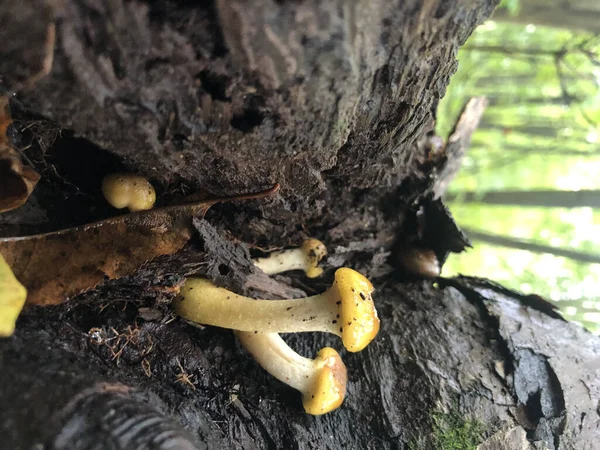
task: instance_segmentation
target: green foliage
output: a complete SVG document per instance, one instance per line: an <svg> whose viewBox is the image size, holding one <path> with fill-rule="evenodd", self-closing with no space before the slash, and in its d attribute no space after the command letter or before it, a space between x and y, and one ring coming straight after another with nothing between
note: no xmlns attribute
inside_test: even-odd
<svg viewBox="0 0 600 450"><path fill-rule="evenodd" d="M459 52L459 68L438 108L438 134L447 137L464 104L471 96L486 95L491 101L475 134L461 171L450 187L452 194L464 191L556 189L561 190L600 189L600 38L568 30L490 22L480 26ZM519 291L534 292L554 301L569 301L568 315L600 333L600 308L583 306L585 301L600 298L600 265L587 265L558 257L483 245L475 241L475 249L450 258L444 269L445 277L460 273L489 277ZM600 254L600 211L584 208L560 209L529 208L461 203L459 198L450 205L459 224L474 229L536 241L542 244ZM503 1L504 8L515 8L518 2ZM580 301L576 307L572 300Z"/></svg>
<svg viewBox="0 0 600 450"><path fill-rule="evenodd" d="M514 16L518 15L520 7L520 0L502 0L497 8L502 9L506 9L510 14L510 15Z"/></svg>
<svg viewBox="0 0 600 450"><path fill-rule="evenodd" d="M476 450L477 446L484 440L485 427L483 423L466 417L459 412L455 405L449 412L443 412L436 410L430 413L430 418L432 426L432 431L431 435L411 439L408 443L409 450L433 449L438 450Z"/></svg>
<svg viewBox="0 0 600 450"><path fill-rule="evenodd" d="M434 441L435 448L441 450L475 450L480 442L481 444L484 427L482 423L475 420L471 420L461 415L456 411L452 411L447 414L437 412L432 414Z"/></svg>

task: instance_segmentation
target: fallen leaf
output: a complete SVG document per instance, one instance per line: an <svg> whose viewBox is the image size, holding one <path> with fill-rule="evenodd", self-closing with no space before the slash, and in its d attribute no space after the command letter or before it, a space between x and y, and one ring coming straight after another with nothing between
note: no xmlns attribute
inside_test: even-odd
<svg viewBox="0 0 600 450"><path fill-rule="evenodd" d="M12 148L7 135L8 126L12 123L8 107L8 99L5 97L0 97L0 212L8 211L22 206L27 200L40 178L39 174L34 170L28 167L22 165L21 161L16 151Z"/></svg>
<svg viewBox="0 0 600 450"><path fill-rule="evenodd" d="M213 204L224 201L262 198L272 195L279 189L279 184L268 190L257 193L229 197L208 199L197 202L142 211L56 232L23 237L0 238L0 251L17 277L29 291L27 304L45 305L58 304L77 294L93 288L105 279L115 279L131 274L144 263L158 256L173 254L182 248L191 237L193 230L192 218L196 216L202 217Z"/></svg>
<svg viewBox="0 0 600 450"><path fill-rule="evenodd" d="M0 254L0 336L3 337L11 336L14 332L16 320L25 303L27 292L23 285L16 279L11 269L2 256Z"/></svg>

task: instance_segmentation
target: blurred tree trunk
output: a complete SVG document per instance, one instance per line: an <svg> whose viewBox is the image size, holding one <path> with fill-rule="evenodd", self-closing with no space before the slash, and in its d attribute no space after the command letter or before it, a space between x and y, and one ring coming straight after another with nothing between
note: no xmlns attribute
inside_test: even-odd
<svg viewBox="0 0 600 450"><path fill-rule="evenodd" d="M492 17L494 20L510 22L522 24L532 24L557 28L564 28L579 31L587 31L594 34L600 32L600 4L595 0L523 0L519 2L520 9L518 15L513 16L505 9L500 9L496 11Z"/></svg>
<svg viewBox="0 0 600 450"><path fill-rule="evenodd" d="M502 151L513 152L518 155L534 154L549 155L561 155L565 156L588 157L596 158L600 155L600 151L596 150L587 151L581 150L573 150L568 148L566 143L565 146L547 147L536 146L532 147L527 147L511 145L502 145Z"/></svg>
<svg viewBox="0 0 600 450"><path fill-rule="evenodd" d="M550 254L571 259L575 261L592 264L596 264L600 263L600 255L595 255L572 250L538 244L534 242L526 240L483 232L470 229L463 229L471 239L493 245L545 254Z"/></svg>
<svg viewBox="0 0 600 450"><path fill-rule="evenodd" d="M501 126L494 123L490 123L487 117L480 125L480 129L493 130L498 131L506 135L512 133L517 133L527 135L534 137L558 139L561 137L557 127L550 125L529 125L529 124L522 126ZM582 130L574 129L574 133L580 132L580 136L585 137L586 133ZM543 123L547 123L549 121L543 121Z"/></svg>
<svg viewBox="0 0 600 450"><path fill-rule="evenodd" d="M489 191L480 193L476 192L458 192L449 194L445 197L448 201L457 200L466 203L477 203L493 205L506 205L539 207L554 208L558 207L567 208L585 207L600 208L600 191L594 190L565 191L553 190L518 191L504 190L502 191Z"/></svg>
<svg viewBox="0 0 600 450"><path fill-rule="evenodd" d="M497 94L497 95L488 96L488 98L495 107L503 107L501 106L512 107L519 105L528 106L533 105L537 106L544 105L567 105L568 103L564 97L549 97L545 96L535 97L521 97ZM580 102L584 99L578 98L571 98L571 102ZM533 84L536 82L530 77L528 84ZM493 85L485 85L492 89ZM518 82L518 80L514 80L511 82ZM503 83L509 82L507 80Z"/></svg>

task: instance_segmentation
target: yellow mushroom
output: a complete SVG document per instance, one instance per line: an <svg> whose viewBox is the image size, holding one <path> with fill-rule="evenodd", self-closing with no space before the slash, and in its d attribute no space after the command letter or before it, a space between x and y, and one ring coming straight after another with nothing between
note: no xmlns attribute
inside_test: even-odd
<svg viewBox="0 0 600 450"><path fill-rule="evenodd" d="M174 301L175 313L186 319L200 324L217 326L236 330L281 333L317 331L329 332L340 336L346 349L351 352L357 352L365 348L379 331L380 323L371 295L374 289L369 280L358 272L348 268L341 268L336 271L333 285L322 294L300 299L284 300L256 300L239 295L214 285L211 281L201 278L188 278L181 291L180 297Z"/></svg>
<svg viewBox="0 0 600 450"><path fill-rule="evenodd" d="M235 331L236 335L241 343L263 368L276 378L301 392L304 409L308 414L319 415L329 412L339 407L343 401L346 393L347 373L346 367L337 351L329 347L321 349L314 360L301 356L288 346L277 333L270 333Z"/></svg>
<svg viewBox="0 0 600 450"><path fill-rule="evenodd" d="M327 256L327 249L321 241L311 238L303 241L302 247L272 253L268 257L253 259L254 264L267 274L274 274L294 270L304 270L308 278L314 278L322 275L323 269L318 266L323 257Z"/></svg>
<svg viewBox="0 0 600 450"><path fill-rule="evenodd" d="M138 211L152 209L156 200L156 194L154 188L146 178L137 175L122 173L117 173L106 175L102 182L102 192L108 202L115 208L120 209L127 207L132 211Z"/></svg>
<svg viewBox="0 0 600 450"><path fill-rule="evenodd" d="M27 292L25 288L15 277L11 269L0 253L0 336L5 337L10 336L14 333L16 321L25 303Z"/></svg>

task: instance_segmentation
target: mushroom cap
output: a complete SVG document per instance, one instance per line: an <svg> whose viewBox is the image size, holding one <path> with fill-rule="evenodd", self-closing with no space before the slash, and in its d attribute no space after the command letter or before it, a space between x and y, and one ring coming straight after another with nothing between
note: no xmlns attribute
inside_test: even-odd
<svg viewBox="0 0 600 450"><path fill-rule="evenodd" d="M10 336L14 333L16 321L25 303L27 294L26 288L17 280L8 264L0 253L0 337Z"/></svg>
<svg viewBox="0 0 600 450"><path fill-rule="evenodd" d="M128 182L127 175L123 174L108 174L102 181L102 191L105 198L114 208L121 209L127 207L129 203L131 194L130 191L130 183Z"/></svg>
<svg viewBox="0 0 600 450"><path fill-rule="evenodd" d="M119 209L127 207L132 211L138 211L151 209L156 201L156 194L154 188L146 178L137 175L121 173L114 173L106 176L102 182L102 191L107 201L114 207Z"/></svg>
<svg viewBox="0 0 600 450"><path fill-rule="evenodd" d="M363 350L376 336L380 327L380 323L371 294L374 288L370 281L360 273L348 268L340 268L335 273L335 280L332 289L340 311L340 325L343 343L346 349L351 352L357 352Z"/></svg>
<svg viewBox="0 0 600 450"><path fill-rule="evenodd" d="M425 278L437 278L440 274L441 268L437 257L434 251L430 249L417 248L413 247L402 252L399 256L399 261L402 267L408 272L414 275Z"/></svg>
<svg viewBox="0 0 600 450"><path fill-rule="evenodd" d="M132 186L131 188L132 194L129 206L130 211L139 211L151 209L153 207L156 200L156 193L153 187L148 180L142 177L135 177L132 181Z"/></svg>
<svg viewBox="0 0 600 450"><path fill-rule="evenodd" d="M319 265L320 261L327 255L327 250L325 245L320 241L314 238L310 238L303 241L303 243L301 247L307 258L307 265L306 274L308 278L314 278L319 276L323 273L323 269Z"/></svg>
<svg viewBox="0 0 600 450"><path fill-rule="evenodd" d="M309 389L303 393L303 405L307 414L318 415L327 413L339 407L343 401L346 393L347 373L346 367L337 351L329 347L325 347L319 351L314 361L314 364L317 371L314 381Z"/></svg>

